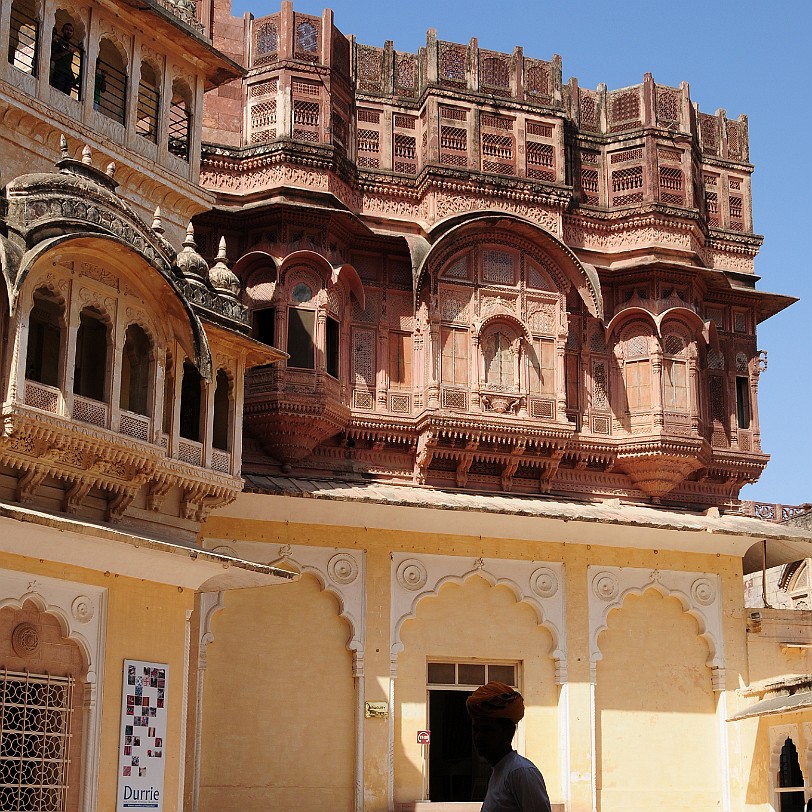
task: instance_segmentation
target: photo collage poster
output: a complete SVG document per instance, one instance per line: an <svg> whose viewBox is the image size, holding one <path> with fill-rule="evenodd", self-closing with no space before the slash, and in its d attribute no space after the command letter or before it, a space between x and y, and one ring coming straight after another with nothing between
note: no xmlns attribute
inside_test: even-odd
<svg viewBox="0 0 812 812"><path fill-rule="evenodd" d="M168 665L134 660L124 660L121 729L119 749L117 812L140 809L162 812L163 804L166 743Z"/></svg>

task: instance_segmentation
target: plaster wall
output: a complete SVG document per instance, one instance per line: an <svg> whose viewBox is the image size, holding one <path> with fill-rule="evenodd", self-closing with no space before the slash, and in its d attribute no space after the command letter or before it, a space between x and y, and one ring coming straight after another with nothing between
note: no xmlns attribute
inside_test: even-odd
<svg viewBox="0 0 812 812"><path fill-rule="evenodd" d="M224 609L215 616L212 626L214 640L208 647L203 700L203 755L200 784L200 811L205 812L228 809L250 812L269 809L351 811L353 806L355 733L354 716L354 688L346 622L339 618L336 598L322 591L315 577L304 575L300 581L280 589L266 588L227 591Z"/></svg>
<svg viewBox="0 0 812 812"><path fill-rule="evenodd" d="M652 589L640 596L628 595L621 608L610 613L608 629L601 634L599 641L603 657L597 664L596 692L599 790L601 812L652 808L670 810L718 808L722 798L719 735L706 643L699 636L696 620L685 614L676 598L664 598Z"/></svg>
<svg viewBox="0 0 812 812"><path fill-rule="evenodd" d="M364 551L364 700L387 701L390 696L390 610L395 583L392 556L446 556L495 567L503 560L563 563L566 600L566 672L557 686L549 633L511 591L476 577L441 587L438 595L418 602L415 617L402 625L403 651L394 657L393 751L390 777L388 720L363 718L363 808L369 812L388 810L390 786L394 802L419 799L420 754L414 745L416 730L426 723L426 657L521 660L529 709L524 731L525 752L542 766L554 802L566 802L568 812L593 810L593 766L604 788L641 786L640 775L618 744L601 753L592 732L588 566L599 566L702 573L718 576L721 599L721 643L724 649L725 698L745 683L746 653L740 558L735 556L664 549L674 534L669 530L636 529L632 547L623 547L624 528L605 526L601 544L572 542L573 528L564 522L545 522L537 540L430 532L421 517L420 531L376 529L377 508L367 513L364 505L335 505L337 512L353 513L353 526L210 516L202 533L207 548L227 544L245 558L264 562L277 561L286 544ZM660 757L649 786L660 780L677 787L669 809L724 808L720 776L729 770L730 809L737 808L746 782L736 769L721 765L729 758L710 677L708 646L700 637L697 624L673 598L648 595L623 604L600 641L608 647L597 667L597 688L605 734L633 742L639 737ZM296 651L295 661L307 663L308 675L323 694L320 712L334 716L339 700L345 709L338 735L350 743L355 723L349 694L341 701L334 688L338 679L351 679L350 653L324 676L320 657L334 658L338 640L323 644L304 636L323 648ZM294 656L285 633L278 634L271 655L253 660L247 651L239 655L246 684L259 685L270 696L277 695L278 679L268 683L265 673L276 660ZM289 603L288 588L278 591L272 603L284 623L316 625L318 602ZM240 595L243 617L276 625L257 589ZM307 500L266 497L267 516L280 504L306 521L310 507ZM655 800L654 796L635 797L607 792L608 808L640 808ZM274 722L279 736L295 740L302 728L301 719L292 714ZM321 794L301 793L296 809L321 810ZM259 758L246 743L235 742L232 763ZM203 725L204 751L211 746L211 729ZM674 697L680 700L674 712L665 709ZM309 734L310 747L318 747L319 736ZM641 743L633 746L652 759ZM590 527L590 543L600 527Z"/></svg>
<svg viewBox="0 0 812 812"><path fill-rule="evenodd" d="M79 567L8 554L0 554L0 568L25 573L33 578L47 577L106 589L106 625L104 636L104 669L100 687L101 721L98 773L99 788L97 809L101 812L112 812L116 807L118 761L122 692L123 659L142 659L169 664L169 682L167 692L168 716L165 755L164 812L177 812L180 755L186 611L193 608L194 594L191 590Z"/></svg>
<svg viewBox="0 0 812 812"><path fill-rule="evenodd" d="M520 688L525 701L526 714L517 737L524 740L524 754L538 765L546 779L552 797L561 797L561 787L559 782L557 705L559 688L555 685L551 635L539 625L535 611L528 604L517 603L516 598L507 587L493 587L480 577L473 576L462 584L449 583L443 586L436 598L424 598L418 606L416 618L405 623L401 636L405 647L398 660L395 700L398 711L395 718L395 754L394 767L397 778L395 802L408 801L421 797L421 753L416 741L417 730L428 729L430 721L427 714L426 664L429 659L521 662Z"/></svg>

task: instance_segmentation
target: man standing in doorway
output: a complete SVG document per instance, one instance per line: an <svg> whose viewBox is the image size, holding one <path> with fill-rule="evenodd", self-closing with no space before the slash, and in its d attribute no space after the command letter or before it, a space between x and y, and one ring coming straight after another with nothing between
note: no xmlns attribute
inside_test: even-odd
<svg viewBox="0 0 812 812"><path fill-rule="evenodd" d="M475 691L466 701L467 709L472 721L473 742L476 750L493 768L481 812L550 812L550 803L543 777L535 765L512 749L512 745L517 723L524 717L524 704L522 695L506 684L498 682L490 682Z"/></svg>

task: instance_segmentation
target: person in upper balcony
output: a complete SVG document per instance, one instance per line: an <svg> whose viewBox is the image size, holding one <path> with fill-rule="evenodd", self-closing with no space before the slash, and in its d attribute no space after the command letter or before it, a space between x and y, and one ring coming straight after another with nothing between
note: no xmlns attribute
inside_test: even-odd
<svg viewBox="0 0 812 812"><path fill-rule="evenodd" d="M54 27L50 58L51 65L50 84L58 90L69 95L74 87L78 85L79 78L74 72L73 66L75 54L79 51L81 46L73 43L74 27L71 22L65 22L62 26L59 34Z"/></svg>

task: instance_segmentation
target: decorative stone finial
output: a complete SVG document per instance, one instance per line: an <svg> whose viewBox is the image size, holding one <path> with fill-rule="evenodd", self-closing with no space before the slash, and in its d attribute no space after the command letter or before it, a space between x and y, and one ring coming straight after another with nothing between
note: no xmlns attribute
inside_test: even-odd
<svg viewBox="0 0 812 812"><path fill-rule="evenodd" d="M115 162L110 162L107 167L106 172L107 176L113 178L115 174L117 167Z"/></svg>
<svg viewBox="0 0 812 812"><path fill-rule="evenodd" d="M91 165L92 161L92 153L90 148L87 144L83 147L82 154L82 163L86 165Z"/></svg>
<svg viewBox="0 0 812 812"><path fill-rule="evenodd" d="M162 224L161 213L160 206L157 206L154 213L154 218L152 224L152 230L159 235L162 235L166 232Z"/></svg>
<svg viewBox="0 0 812 812"><path fill-rule="evenodd" d="M68 143L65 135L61 133L60 138L60 144L61 158L65 159L69 158Z"/></svg>
<svg viewBox="0 0 812 812"><path fill-rule="evenodd" d="M209 270L209 280L216 293L219 295L236 300L240 292L240 284L239 280L233 272L229 269L227 264L226 243L225 237L221 237L219 243L218 252L215 265Z"/></svg>
<svg viewBox="0 0 812 812"><path fill-rule="evenodd" d="M194 238L194 231L193 224L189 222L186 233L186 238L183 242L183 249L177 254L176 267L184 278L191 283L197 286L205 287L205 283L208 279L209 268L205 260L197 251L197 244Z"/></svg>

